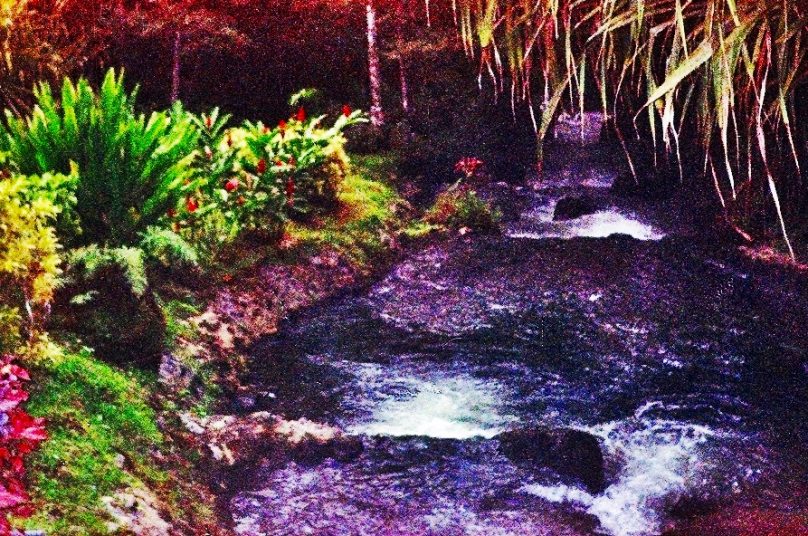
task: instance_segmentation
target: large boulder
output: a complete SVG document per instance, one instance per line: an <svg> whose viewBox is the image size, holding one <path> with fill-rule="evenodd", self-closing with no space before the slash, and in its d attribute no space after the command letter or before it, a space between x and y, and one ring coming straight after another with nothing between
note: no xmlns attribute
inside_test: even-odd
<svg viewBox="0 0 808 536"><path fill-rule="evenodd" d="M600 493L607 487L604 470L604 460L598 439L589 433L578 430L562 428L533 428L507 431L497 436L501 452L517 464L530 464L549 468L559 475L564 482L570 484L582 484L592 493Z"/></svg>
<svg viewBox="0 0 808 536"><path fill-rule="evenodd" d="M587 196L572 196L561 198L556 204L553 217L554 221L560 221L576 219L583 216L592 214L598 211L600 207L594 198Z"/></svg>

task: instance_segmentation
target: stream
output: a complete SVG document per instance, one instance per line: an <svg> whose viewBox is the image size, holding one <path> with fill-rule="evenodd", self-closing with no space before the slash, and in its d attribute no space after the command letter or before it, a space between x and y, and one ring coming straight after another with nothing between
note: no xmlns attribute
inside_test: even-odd
<svg viewBox="0 0 808 536"><path fill-rule="evenodd" d="M662 534L682 516L705 505L742 504L763 508L804 509L808 504L808 434L806 416L808 290L803 281L788 279L744 259L733 248L718 248L696 238L696 230L665 211L664 204L649 206L613 196L609 189L617 174L607 159L592 158L591 149L557 149L541 182L490 185L484 195L507 206L503 236L458 236L409 255L377 282L287 319L278 334L257 344L251 379L259 393L258 409L333 424L362 439L365 451L354 461L327 460L314 466L289 461L284 467L256 468L259 483L238 491L229 503L238 534L248 535L584 535L641 536ZM605 489L593 490L549 467L524 462L504 454L499 441L504 430L575 429L596 437L604 458ZM585 194L598 201L599 211L569 221L552 221L556 203L565 196Z"/></svg>

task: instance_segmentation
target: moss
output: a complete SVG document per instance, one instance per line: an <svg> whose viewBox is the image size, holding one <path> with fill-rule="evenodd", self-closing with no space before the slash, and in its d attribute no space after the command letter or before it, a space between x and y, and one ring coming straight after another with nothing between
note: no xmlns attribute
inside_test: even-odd
<svg viewBox="0 0 808 536"><path fill-rule="evenodd" d="M31 458L31 494L38 513L24 524L28 527L43 529L49 534L107 534L106 523L108 519L100 498L130 486L156 485L166 480L167 475L158 469L150 453L165 444L157 425L156 414L147 402L148 393L139 377L97 360L87 349L74 352L52 346L45 357L38 358L31 369L35 384L27 406L30 414L47 419L49 438Z"/></svg>
<svg viewBox="0 0 808 536"><path fill-rule="evenodd" d="M332 247L360 265L365 266L373 256L384 250L386 241L401 224L398 214L401 200L391 183L395 174L396 162L391 155L354 156L352 168L342 183L338 195L340 208L337 214L323 219L317 227L293 223L288 226L287 233L291 239L310 249L320 249L325 245Z"/></svg>

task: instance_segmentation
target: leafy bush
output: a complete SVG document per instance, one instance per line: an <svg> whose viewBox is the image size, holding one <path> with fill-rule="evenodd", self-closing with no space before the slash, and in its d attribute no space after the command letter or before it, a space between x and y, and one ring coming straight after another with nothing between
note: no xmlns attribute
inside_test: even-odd
<svg viewBox="0 0 808 536"><path fill-rule="evenodd" d="M53 225L61 209L60 202L63 196L59 186L73 182L76 176L51 175L35 176L11 175L7 170L4 178L0 177L0 352L14 351L20 342L21 326L26 325L29 337L37 330L48 310L59 274L59 245Z"/></svg>
<svg viewBox="0 0 808 536"><path fill-rule="evenodd" d="M223 246L247 234L271 240L279 238L285 222L291 217L298 217L335 209L338 202L338 190L347 173L349 165L344 149L345 140L342 134L346 127L365 121L363 114L346 109L330 128L321 127L324 116L307 121L305 111L301 106L293 116L271 129L262 123L246 122L243 127L226 129L230 117L221 115L217 108L202 117L186 113L199 132L199 145L193 165L193 179L184 184L182 200L165 215L173 230L195 247L210 261Z"/></svg>
<svg viewBox="0 0 808 536"><path fill-rule="evenodd" d="M21 408L20 404L28 399L28 394L23 388L23 382L29 380L28 372L14 363L14 357L4 354L0 359L0 535L12 534L7 515L26 516L31 513L27 503L29 499L24 487L23 478L25 473L24 464L24 457L35 449L38 443L47 438L44 426L44 419L33 418Z"/></svg>
<svg viewBox="0 0 808 536"><path fill-rule="evenodd" d="M257 182L268 195L275 196L277 191L285 195L286 212L291 215L301 216L335 208L339 186L344 179L348 168L348 159L344 149L346 141L343 132L347 127L367 121L363 113L346 108L329 129L322 126L325 115L308 120L304 108L300 107L295 116L271 129L261 123L245 123L245 150L241 151L243 168L249 170L258 178Z"/></svg>
<svg viewBox="0 0 808 536"><path fill-rule="evenodd" d="M499 212L491 207L487 202L479 198L476 192L464 185L459 186L448 189L438 195L433 206L426 213L424 219L428 224L439 225L454 229L466 228L484 232L489 232L497 230L500 217Z"/></svg>
<svg viewBox="0 0 808 536"><path fill-rule="evenodd" d="M83 235L69 237L74 244L102 243L117 246L134 244L145 229L154 224L171 208L176 206L193 160L198 133L185 113L154 112L148 117L136 114L134 106L137 90L129 93L124 86L123 75L109 70L97 94L85 78L75 83L68 79L64 80L59 102L54 96L50 85L42 83L35 90L36 106L29 118L18 117L6 111L6 126L0 125L0 148L9 152L11 160L22 173L69 172L73 161L79 166L80 178L76 190L76 210Z"/></svg>

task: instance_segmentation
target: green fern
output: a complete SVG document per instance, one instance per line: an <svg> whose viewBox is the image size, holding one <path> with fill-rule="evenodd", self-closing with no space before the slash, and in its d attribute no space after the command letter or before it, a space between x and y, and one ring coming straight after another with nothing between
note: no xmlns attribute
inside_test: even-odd
<svg viewBox="0 0 808 536"><path fill-rule="evenodd" d="M49 84L41 84L34 90L37 104L29 117L18 117L6 110L5 125L0 122L0 149L9 153L11 160L20 171L26 174L53 172L70 173L72 161L78 165L80 177L76 190L76 209L83 231L81 236L68 237L71 245L84 245L95 242L115 246L134 245L144 230L155 223L169 209L177 205L182 194L181 190L195 156L199 133L188 116L180 113L156 112L147 117L136 113L134 106L138 89L127 93L122 75L110 69L97 93L85 78L75 83L68 79L64 81L58 102Z"/></svg>
<svg viewBox="0 0 808 536"><path fill-rule="evenodd" d="M110 248L105 248L93 245L71 250L67 256L67 261L69 277L86 281L96 278L103 271L111 268L120 270L129 286L132 293L137 297L142 297L148 289L148 280L145 263L144 254L141 249L132 247Z"/></svg>
<svg viewBox="0 0 808 536"><path fill-rule="evenodd" d="M140 246L147 260L156 262L167 268L172 267L195 267L199 265L199 255L195 248L182 237L173 231L157 227L150 227L144 234Z"/></svg>

